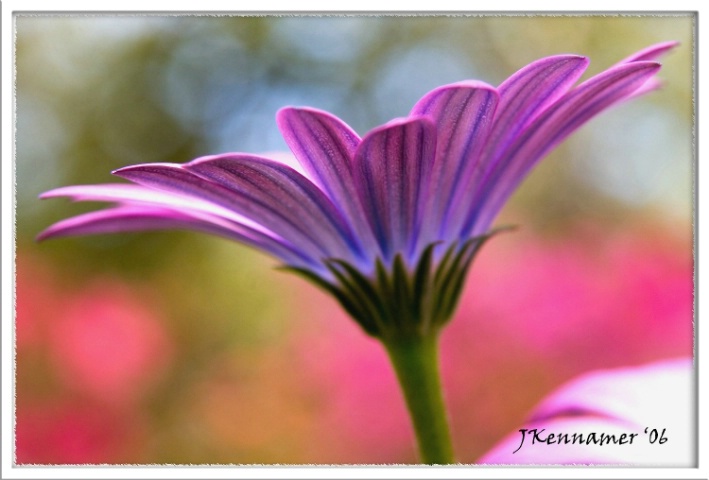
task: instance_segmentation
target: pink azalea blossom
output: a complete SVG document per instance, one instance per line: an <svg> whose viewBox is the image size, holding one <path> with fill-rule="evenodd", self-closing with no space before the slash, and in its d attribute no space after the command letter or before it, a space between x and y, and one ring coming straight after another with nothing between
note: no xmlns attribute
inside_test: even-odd
<svg viewBox="0 0 709 480"><path fill-rule="evenodd" d="M157 313L143 302L136 294L120 282L106 280L93 283L72 298L49 326L50 350L55 370L64 383L81 392L108 403L131 403L141 398L146 392L165 372L170 363L173 351L173 345Z"/></svg>

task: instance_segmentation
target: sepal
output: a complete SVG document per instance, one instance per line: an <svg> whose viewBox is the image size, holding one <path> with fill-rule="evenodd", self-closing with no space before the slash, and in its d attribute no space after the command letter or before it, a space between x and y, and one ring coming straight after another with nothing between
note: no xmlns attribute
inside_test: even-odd
<svg viewBox="0 0 709 480"><path fill-rule="evenodd" d="M440 242L431 243L424 249L415 265L407 265L401 254L395 255L389 266L381 258L376 259L373 274L366 275L349 263L340 259L329 259L324 262L333 279L326 279L310 270L298 267L285 266L281 268L300 275L333 296L369 335L384 339L405 336L427 336L435 333L451 318L461 294L468 269L479 250L488 239L504 230L509 230L513 227L501 227L482 235L470 238L464 242L450 244L437 258L436 249L442 247Z"/></svg>

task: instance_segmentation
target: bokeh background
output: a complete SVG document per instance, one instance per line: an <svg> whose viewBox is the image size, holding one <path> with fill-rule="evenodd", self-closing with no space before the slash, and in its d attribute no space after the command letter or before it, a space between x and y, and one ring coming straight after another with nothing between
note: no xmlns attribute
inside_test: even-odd
<svg viewBox="0 0 709 480"><path fill-rule="evenodd" d="M693 16L253 16L16 16L16 355L16 461L21 464L146 463L318 464L416 463L414 442L404 405L383 350L342 313L334 301L297 277L276 270L273 259L226 240L187 232L160 232L52 240L38 245L33 238L54 221L97 207L59 200L40 201L37 194L61 185L111 182L110 170L139 162L184 162L202 155L232 151L260 152L286 150L273 119L278 107L305 104L334 112L361 133L407 112L425 92L445 83L474 78L496 85L519 68L542 56L576 52L592 58L587 78L637 50L659 41L679 40L682 45L663 60L664 89L603 114L563 144L531 174L497 221L520 226L517 231L496 237L483 248L469 276L459 310L442 337L442 370L456 449L461 462L472 463L502 437L522 424L530 407L559 384L585 371L692 354L693 336Z"/></svg>

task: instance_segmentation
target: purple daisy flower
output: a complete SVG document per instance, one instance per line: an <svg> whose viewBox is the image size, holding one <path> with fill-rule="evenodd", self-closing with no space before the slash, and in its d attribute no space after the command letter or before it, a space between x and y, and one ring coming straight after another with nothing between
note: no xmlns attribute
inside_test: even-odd
<svg viewBox="0 0 709 480"><path fill-rule="evenodd" d="M221 235L262 250L333 294L369 334L383 338L403 332L423 334L436 331L451 316L468 268L480 245L494 232L490 226L504 204L533 166L571 133L604 109L657 88L659 83L654 77L661 65L652 61L676 45L673 41L649 47L575 87L589 62L585 57L574 55L552 56L535 61L517 72L496 88L478 81L466 81L440 87L428 93L415 105L409 115L373 129L361 138L339 118L317 109L287 107L278 112L277 124L297 162L242 153L231 153L202 157L184 164L156 163L128 166L112 173L133 183L62 187L42 194L41 198L70 197L76 200L113 202L115 206L58 222L40 234L39 238L171 228L183 228Z"/></svg>

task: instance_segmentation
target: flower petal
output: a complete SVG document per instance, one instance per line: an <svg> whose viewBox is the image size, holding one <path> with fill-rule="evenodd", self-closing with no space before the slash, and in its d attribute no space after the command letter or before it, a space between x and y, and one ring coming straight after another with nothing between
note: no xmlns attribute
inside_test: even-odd
<svg viewBox="0 0 709 480"><path fill-rule="evenodd" d="M659 361L645 366L604 370L586 374L568 383L548 397L536 408L525 427L506 437L476 463L503 465L533 465L586 464L689 467L696 464L694 438L696 404L692 398L693 376L691 359ZM549 443L533 441L534 428L545 440L554 434ZM616 442L599 443L602 435L615 435ZM661 434L667 439L663 444L658 443ZM656 429L656 436L653 441L652 429Z"/></svg>
<svg viewBox="0 0 709 480"><path fill-rule="evenodd" d="M655 44L628 57L617 64L618 65L626 63L641 61L654 61L666 53L679 45L679 42L673 41ZM662 83L656 77L652 77L630 95L626 97L626 101L656 90L662 86Z"/></svg>
<svg viewBox="0 0 709 480"><path fill-rule="evenodd" d="M322 257L332 257L350 260L361 259L362 253L360 243L329 198L308 179L285 165L255 156L233 154L203 157L184 165L185 170L241 196L247 201L245 214L267 227L274 222L272 230L290 241L290 236L296 234L298 239L305 237L320 247L323 253ZM294 238L291 243L299 244Z"/></svg>
<svg viewBox="0 0 709 480"><path fill-rule="evenodd" d="M544 399L533 411L530 420L537 422L560 416L571 415L582 415L604 416L632 422L641 425L650 418L657 422L663 423L677 417L675 409L685 413L693 410L691 398L688 393L692 391L692 358L681 358L661 361L639 367L635 367L596 371L585 374L567 383ZM665 389L665 394L656 398L651 402L644 401ZM616 394L623 391L623 395Z"/></svg>
<svg viewBox="0 0 709 480"><path fill-rule="evenodd" d="M490 134L482 156L482 164L461 203L468 206L468 211L475 206L474 197L480 185L499 161L499 156L529 123L539 116L541 112L567 92L584 72L589 62L587 58L575 55L559 55L540 59L522 68L501 84L499 88L500 100Z"/></svg>
<svg viewBox="0 0 709 480"><path fill-rule="evenodd" d="M530 170L543 156L575 130L597 114L617 103L624 100L659 70L660 65L653 62L634 62L613 67L588 80L569 92L532 122L510 145L496 155L496 159L476 193L476 197L471 204L473 208L461 233L462 239L486 231L504 203Z"/></svg>
<svg viewBox="0 0 709 480"><path fill-rule="evenodd" d="M297 248L274 234L260 227L256 228L234 219L234 214L227 211L227 215L221 216L218 204L211 208L202 208L197 199L188 199L192 204L182 204L187 199L165 192L152 191L144 187L133 185L108 184L106 185L85 185L59 188L42 194L40 198L48 198L66 196L78 200L120 202L120 206L77 216L56 223L38 235L38 241L50 238L91 234L141 231L173 228L194 230L223 236L246 244L264 251L280 259L289 265L301 266L326 272L319 261L306 255Z"/></svg>
<svg viewBox="0 0 709 480"><path fill-rule="evenodd" d="M557 100L569 90L584 72L589 63L588 59L582 56L572 55L560 55L541 59L534 62L521 69L501 84L499 88L500 98L500 103L495 116L495 120L488 144L487 157L492 152L496 152L510 141L527 125L545 109Z"/></svg>
<svg viewBox="0 0 709 480"><path fill-rule="evenodd" d="M286 107L278 111L276 118L277 124L286 142L297 159L316 184L329 195L332 191L336 193L347 186L342 184L347 178L351 178L351 166L355 151L360 141L358 135L347 125L335 116L323 111L311 108L302 108ZM336 198L337 194L330 197Z"/></svg>
<svg viewBox="0 0 709 480"><path fill-rule="evenodd" d="M259 177L256 171L252 180L247 173L241 182L235 182L229 187L208 180L188 170L186 166L162 163L154 163L125 167L114 172L115 174L139 184L162 190L190 196L225 207L258 223L294 245L298 245L308 257L319 259L333 255L333 245L340 245L342 240L332 233L329 222L318 222L309 217L299 218L298 213L302 213L301 198L290 198L291 192L280 188L277 181L269 181ZM224 158L240 158L234 155L225 155ZM262 161L276 163L263 159L258 159ZM279 164L282 169L289 168ZM272 189L267 191L259 188ZM220 157L206 157L210 159Z"/></svg>
<svg viewBox="0 0 709 480"><path fill-rule="evenodd" d="M215 203L175 192L170 192L152 189L140 185L128 184L99 184L97 185L82 185L62 187L45 192L39 196L43 199L58 197L68 197L78 201L93 201L127 203L167 208L178 211L188 211L194 215L198 213L212 214L261 232L271 236L275 235L261 225L229 209Z"/></svg>
<svg viewBox="0 0 709 480"><path fill-rule="evenodd" d="M277 123L286 142L313 182L324 191L343 215L367 250L374 245L374 237L366 220L353 182L352 165L356 149L360 142L358 135L347 125L335 116L323 111L311 108L297 108L289 107L280 110L277 115Z"/></svg>
<svg viewBox="0 0 709 480"><path fill-rule="evenodd" d="M306 171L301 163L297 159L291 151L268 151L266 152L260 152L256 153L257 156L268 159L287 166L291 168L312 181L313 180ZM239 152L232 152L232 154L239 155Z"/></svg>
<svg viewBox="0 0 709 480"><path fill-rule="evenodd" d="M449 232L459 229L461 203L460 196L467 188L471 178L479 166L480 154L487 137L498 100L498 95L494 88L481 82L468 81L449 85L438 88L425 95L414 107L411 114L429 116L437 126L436 160L431 171L431 187L437 194L428 196L426 211L426 224L419 238L419 245L427 245L435 241L450 237Z"/></svg>
<svg viewBox="0 0 709 480"><path fill-rule="evenodd" d="M183 228L194 230L206 231L219 234L234 239L235 236L231 230L212 223L201 221L183 213L167 209L123 205L102 210L86 213L57 222L38 235L37 240L40 241L48 238L94 234L125 232L133 232L164 229Z"/></svg>
<svg viewBox="0 0 709 480"><path fill-rule="evenodd" d="M429 193L429 185L435 153L436 128L427 117L409 117L404 119L395 120L370 132L363 140L356 153L355 160L354 180L367 217L386 261L391 261L396 253L401 252L410 260L423 220L423 207Z"/></svg>
<svg viewBox="0 0 709 480"><path fill-rule="evenodd" d="M677 47L680 43L676 41L669 41L652 45L633 54L617 63L616 65L639 61L654 61L672 49Z"/></svg>

